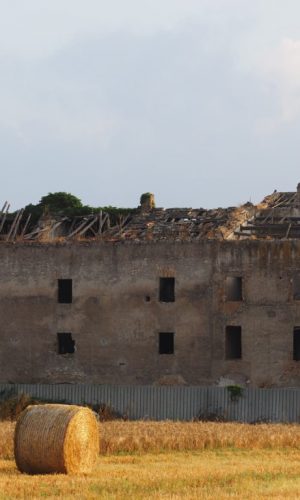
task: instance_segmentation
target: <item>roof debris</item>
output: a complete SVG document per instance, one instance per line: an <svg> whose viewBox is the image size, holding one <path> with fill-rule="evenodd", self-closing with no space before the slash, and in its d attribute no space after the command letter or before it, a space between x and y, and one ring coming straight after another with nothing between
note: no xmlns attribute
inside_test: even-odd
<svg viewBox="0 0 300 500"><path fill-rule="evenodd" d="M8 242L21 241L37 241L44 242L72 240L102 240L114 242L121 241L157 241L162 240L187 241L205 239L217 239L221 240L236 239L287 239L300 238L300 184L295 192L274 192L256 206L249 202L239 207L219 208L215 209L171 208L167 209L155 208L154 197L151 204L144 204L134 211L126 216L121 215L117 220L111 221L109 214L101 211L87 216L59 216L44 215L35 226L30 225L30 215L25 217L23 209L14 214L8 214L9 205L6 201L0 213L0 241Z"/></svg>
<svg viewBox="0 0 300 500"><path fill-rule="evenodd" d="M298 239L300 235L300 187L298 184L297 192L279 192L275 191L272 195L265 197L263 201L257 205L254 215L236 229L234 233L236 238L267 239Z"/></svg>

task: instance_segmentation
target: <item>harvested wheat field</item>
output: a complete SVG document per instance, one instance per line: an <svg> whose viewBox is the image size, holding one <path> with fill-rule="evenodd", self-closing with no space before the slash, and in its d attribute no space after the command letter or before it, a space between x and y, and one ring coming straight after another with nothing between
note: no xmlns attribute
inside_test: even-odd
<svg viewBox="0 0 300 500"><path fill-rule="evenodd" d="M123 422L114 421L99 424L100 438L100 453L96 467L91 475L79 476L69 476L61 474L29 476L18 472L13 457L13 443L14 423L8 422L0 423L0 499L17 498L95 498L114 499L131 498L136 499L153 498L201 498L205 499L228 498L254 499L261 498L299 498L300 484L300 425L250 425L226 423Z"/></svg>

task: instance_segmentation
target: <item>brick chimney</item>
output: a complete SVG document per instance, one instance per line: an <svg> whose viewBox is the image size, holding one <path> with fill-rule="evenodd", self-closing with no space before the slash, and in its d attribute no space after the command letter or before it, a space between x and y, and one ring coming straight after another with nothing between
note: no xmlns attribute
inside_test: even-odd
<svg viewBox="0 0 300 500"><path fill-rule="evenodd" d="M141 211L146 212L148 212L155 208L155 201L154 194L147 192L149 193L143 193L140 198L140 205Z"/></svg>

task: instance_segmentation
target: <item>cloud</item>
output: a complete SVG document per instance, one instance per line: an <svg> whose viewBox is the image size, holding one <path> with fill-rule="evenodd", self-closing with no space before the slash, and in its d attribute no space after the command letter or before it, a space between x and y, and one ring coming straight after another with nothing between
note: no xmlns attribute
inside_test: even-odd
<svg viewBox="0 0 300 500"><path fill-rule="evenodd" d="M114 33L129 33L144 37L163 31L173 30L188 23L212 23L219 27L228 18L236 18L237 11L240 17L243 12L242 6L247 4L247 0L200 0L136 0L92 0L25 0L11 0L7 2L1 1L0 6L0 57L43 58L55 52L81 38L95 38Z"/></svg>
<svg viewBox="0 0 300 500"><path fill-rule="evenodd" d="M274 49L266 51L260 59L259 65L265 92L271 94L277 103L277 113L271 117L264 117L261 121L262 128L269 130L276 130L277 126L288 124L297 120L300 116L300 40L288 38L284 38Z"/></svg>
<svg viewBox="0 0 300 500"><path fill-rule="evenodd" d="M2 113L0 117L0 126L2 131L5 130L26 148L32 148L37 143L41 144L50 143L63 144L67 147L76 144L77 148L86 148L95 147L100 150L104 150L108 148L113 136L118 132L122 122L121 118L108 110L90 109L76 106L76 103L71 107L59 105L57 102L48 102L44 103L40 101L24 103L20 97L12 96L8 99L6 94L5 103L0 101Z"/></svg>
<svg viewBox="0 0 300 500"><path fill-rule="evenodd" d="M0 128L25 147L31 149L36 143L45 144L50 142L67 146L74 144L79 148L85 148L96 147L100 150L105 150L109 145L115 133L117 133L123 121L122 117L115 111L102 103L95 104L95 91L93 87L87 85L82 87L71 80L59 80L56 75L49 72L45 75L38 75L45 68L38 64L28 73L20 71L19 77L22 81L21 85L15 84L12 78L8 76L2 78L2 91L0 95Z"/></svg>
<svg viewBox="0 0 300 500"><path fill-rule="evenodd" d="M137 194L153 190L163 205L211 206L232 204L248 198L251 193L260 198L269 190L270 174L277 175L276 188L283 188L288 181L285 169L277 168L289 161L298 176L299 109L298 38L299 0L254 0L101 0L0 0L0 161L5 167L2 182L7 197L21 206L36 198L51 190L73 191L90 204L136 204ZM255 127L257 122L261 129L258 135Z"/></svg>

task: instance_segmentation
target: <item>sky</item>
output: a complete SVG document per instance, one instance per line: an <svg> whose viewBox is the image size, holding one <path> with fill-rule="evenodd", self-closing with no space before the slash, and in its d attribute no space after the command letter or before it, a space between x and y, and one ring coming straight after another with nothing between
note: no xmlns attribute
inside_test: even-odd
<svg viewBox="0 0 300 500"><path fill-rule="evenodd" d="M1 206L7 199L14 209L33 203L49 192L62 191L71 192L88 205L136 207L143 192L154 192L157 207L213 207L237 205L248 201L257 202L274 191L295 191L300 177L300 0L25 0L0 0L0 124Z"/></svg>

